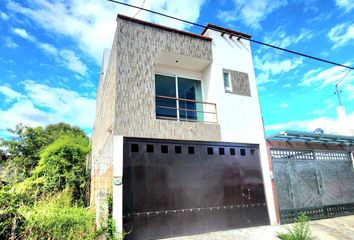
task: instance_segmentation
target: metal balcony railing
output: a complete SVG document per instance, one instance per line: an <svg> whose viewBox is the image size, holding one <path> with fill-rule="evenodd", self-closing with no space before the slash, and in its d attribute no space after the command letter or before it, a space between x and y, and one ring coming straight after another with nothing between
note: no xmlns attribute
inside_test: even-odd
<svg viewBox="0 0 354 240"><path fill-rule="evenodd" d="M180 121L197 122L208 123L218 123L217 116L217 108L215 103L206 102L194 100L183 98L179 98L167 96L156 95L156 118L159 119L171 120Z"/></svg>

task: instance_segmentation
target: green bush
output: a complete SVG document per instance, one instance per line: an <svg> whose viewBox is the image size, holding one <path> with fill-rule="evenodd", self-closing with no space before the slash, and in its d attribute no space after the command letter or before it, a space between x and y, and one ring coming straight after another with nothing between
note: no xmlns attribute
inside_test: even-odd
<svg viewBox="0 0 354 240"><path fill-rule="evenodd" d="M22 196L22 199L33 198L32 201L40 200L41 198L63 190L67 187L73 188L73 199L78 203L85 205L86 201L88 184L88 173L86 171L86 159L89 149L89 143L87 139L80 136L76 136L64 135L59 138L42 150L38 164L32 172L30 177L15 185L14 190L17 194Z"/></svg>
<svg viewBox="0 0 354 240"><path fill-rule="evenodd" d="M18 124L15 129L10 131L14 136L11 140L1 141L0 146L3 150L0 154L1 159L0 164L0 239L94 239L96 233L95 226L95 215L88 209L84 208L87 204L87 193L89 182L89 174L86 170L86 157L90 149L89 140L81 129L62 123L50 125L45 128L40 127L34 128Z"/></svg>
<svg viewBox="0 0 354 240"><path fill-rule="evenodd" d="M294 223L292 228L288 228L288 233L286 233L278 234L278 237L283 240L309 240L313 239L311 235L311 232L309 223L309 219L305 214L301 213L296 219L295 223Z"/></svg>
<svg viewBox="0 0 354 240"><path fill-rule="evenodd" d="M23 231L21 235L21 239L37 240L44 239L69 240L74 239L95 239L96 234L95 225L95 213L89 210L81 207L72 206L72 191L67 189L51 197L46 200L40 201L30 207L24 206L19 209L19 213L24 217L26 223Z"/></svg>

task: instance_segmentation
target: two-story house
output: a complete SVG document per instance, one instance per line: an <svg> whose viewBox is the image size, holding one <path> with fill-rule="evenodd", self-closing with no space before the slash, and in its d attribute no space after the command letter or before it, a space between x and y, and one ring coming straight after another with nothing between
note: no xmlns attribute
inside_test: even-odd
<svg viewBox="0 0 354 240"><path fill-rule="evenodd" d="M92 139L92 170L91 203L96 206L98 213L102 210L101 204L109 190L113 191L113 216L120 231L124 230L131 233L126 237L133 239L161 238L227 229L264 225L276 222L273 194L261 114L252 59L250 44L248 40L251 36L225 28L209 24L200 35L127 17L118 14L116 33L110 53L105 51L97 95L96 119Z"/></svg>

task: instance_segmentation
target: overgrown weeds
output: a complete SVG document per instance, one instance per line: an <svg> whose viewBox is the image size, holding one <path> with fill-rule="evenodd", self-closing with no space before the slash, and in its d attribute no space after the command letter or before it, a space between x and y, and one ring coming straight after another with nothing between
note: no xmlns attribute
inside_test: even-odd
<svg viewBox="0 0 354 240"><path fill-rule="evenodd" d="M81 239L85 240L94 239L100 232L96 230L95 221L95 215L90 209L86 208L88 203L87 192L89 181L89 173L86 169L86 157L90 149L89 140L81 129L62 123L42 127L33 128L19 124L10 132L14 135L13 139L1 142L2 155L0 163L1 174L0 179L0 239L27 239L31 240L48 239L52 240L73 239Z"/></svg>
<svg viewBox="0 0 354 240"><path fill-rule="evenodd" d="M283 240L311 240L313 239L310 228L309 219L305 214L301 213L296 219L295 223L293 224L292 228L287 228L288 232L289 233L284 233L278 234L278 237Z"/></svg>
<svg viewBox="0 0 354 240"><path fill-rule="evenodd" d="M24 217L26 224L21 235L22 239L38 240L43 239L50 239L65 240L80 239L91 240L95 239L96 234L95 223L95 213L82 207L74 206L72 204L72 190L66 188L64 191L37 203L30 207L24 206L19 209L19 213Z"/></svg>

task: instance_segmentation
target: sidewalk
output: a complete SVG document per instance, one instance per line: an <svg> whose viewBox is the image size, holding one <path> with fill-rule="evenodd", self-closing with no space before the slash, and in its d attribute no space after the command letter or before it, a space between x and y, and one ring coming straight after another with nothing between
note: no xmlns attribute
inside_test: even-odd
<svg viewBox="0 0 354 240"><path fill-rule="evenodd" d="M278 233L286 232L285 224L280 226L266 226L250 228L238 229L233 230L216 232L196 235L173 238L169 238L169 240L280 240L276 237ZM339 217L321 220L311 221L310 224L310 228L313 236L315 240L354 240L354 215L350 216Z"/></svg>

